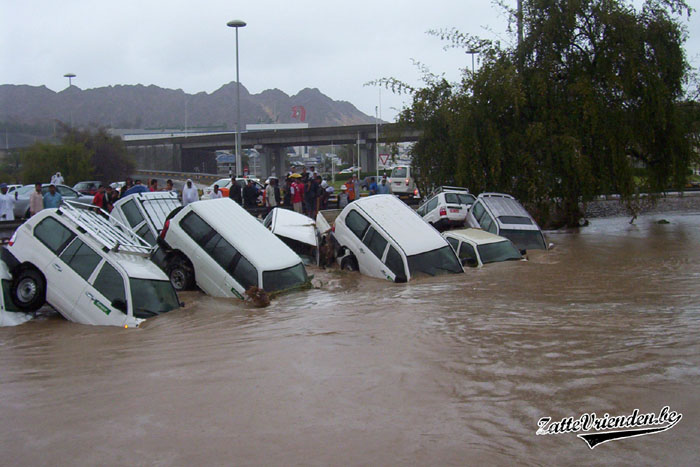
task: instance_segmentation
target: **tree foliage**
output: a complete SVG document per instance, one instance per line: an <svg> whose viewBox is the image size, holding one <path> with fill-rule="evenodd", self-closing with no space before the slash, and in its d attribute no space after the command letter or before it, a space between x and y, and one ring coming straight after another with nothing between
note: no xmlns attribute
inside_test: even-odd
<svg viewBox="0 0 700 467"><path fill-rule="evenodd" d="M99 180L103 182L109 182L124 179L134 171L135 164L132 158L127 152L122 140L116 136L111 136L102 128L94 131L72 128L61 124L61 144L36 143L21 154L22 176L25 183L48 182L53 174L61 172L67 184L71 185L82 180Z"/></svg>
<svg viewBox="0 0 700 467"><path fill-rule="evenodd" d="M457 182L475 191L506 191L530 204L556 207L567 223L574 223L580 215L579 203L599 194L618 193L628 200L639 188L652 192L684 187L693 153L688 114L682 107L689 69L683 48L686 33L676 17L692 12L683 0L648 0L637 10L628 2L616 0L523 0L523 40L518 46L507 47L453 30L430 32L448 42L447 46L479 51L481 66L474 74L465 66L461 83L452 84L428 74L424 88L399 87L394 79L381 80L377 83L412 92L413 103L400 114L400 122L423 129L423 136L414 148L414 161L426 186ZM643 166L645 186L637 187L633 168Z"/></svg>

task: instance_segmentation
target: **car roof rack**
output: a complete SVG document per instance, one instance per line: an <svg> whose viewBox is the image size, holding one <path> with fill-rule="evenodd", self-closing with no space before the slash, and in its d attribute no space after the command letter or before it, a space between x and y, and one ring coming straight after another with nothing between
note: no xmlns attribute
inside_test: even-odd
<svg viewBox="0 0 700 467"><path fill-rule="evenodd" d="M139 200L147 217L151 225L155 226L159 234L162 229L166 219L174 208L181 206L177 194L173 192L143 192L130 195Z"/></svg>
<svg viewBox="0 0 700 467"><path fill-rule="evenodd" d="M450 186L440 186L436 188L427 196L430 197L436 195L445 191L459 191L467 193L469 193L469 188Z"/></svg>
<svg viewBox="0 0 700 467"><path fill-rule="evenodd" d="M70 219L79 227L89 234L109 251L148 257L152 254L155 248L148 243L125 225L112 218L113 224L110 219L97 212L95 206L73 201L64 200L57 210L58 215L63 215ZM105 211L99 210L104 214L110 216Z"/></svg>

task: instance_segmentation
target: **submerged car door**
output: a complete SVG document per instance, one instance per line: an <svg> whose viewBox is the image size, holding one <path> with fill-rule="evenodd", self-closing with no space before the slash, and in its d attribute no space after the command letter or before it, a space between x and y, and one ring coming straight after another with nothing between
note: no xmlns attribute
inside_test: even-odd
<svg viewBox="0 0 700 467"><path fill-rule="evenodd" d="M91 283L87 285L79 297L76 308L89 315L90 323L102 325L123 325L127 317L127 310L129 305L126 290L125 279L119 271L107 261L104 261Z"/></svg>
<svg viewBox="0 0 700 467"><path fill-rule="evenodd" d="M388 242L381 233L372 226L368 226L362 242L368 250L367 254L363 254L364 266L364 271L371 271L368 275L387 279L392 281L396 278L393 271L385 265L383 261L387 250ZM362 264L359 268L363 268Z"/></svg>
<svg viewBox="0 0 700 467"><path fill-rule="evenodd" d="M75 238L54 261L49 269L50 273L60 285L55 286L57 297L61 304L59 311L70 320L87 324L100 324L99 319L95 319L90 309L79 305L80 298L85 292L89 279L103 258L79 238Z"/></svg>

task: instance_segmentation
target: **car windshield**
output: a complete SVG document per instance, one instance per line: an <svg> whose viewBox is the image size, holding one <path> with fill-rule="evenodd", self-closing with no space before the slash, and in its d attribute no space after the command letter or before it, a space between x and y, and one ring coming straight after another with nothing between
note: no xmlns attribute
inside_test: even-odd
<svg viewBox="0 0 700 467"><path fill-rule="evenodd" d="M438 249L416 255L408 256L408 264L411 277L420 273L424 273L432 276L447 273L461 273L463 270L452 248L449 245Z"/></svg>
<svg viewBox="0 0 700 467"><path fill-rule="evenodd" d="M541 232L537 230L525 230L501 229L499 235L507 238L513 242L517 248L521 250L538 249L546 249L543 236Z"/></svg>
<svg viewBox="0 0 700 467"><path fill-rule="evenodd" d="M296 265L285 269L274 271L267 271L263 272L263 289L267 292L271 292L288 289L297 286L304 284L308 279L305 268L301 262Z"/></svg>
<svg viewBox="0 0 700 467"><path fill-rule="evenodd" d="M522 257L520 253L511 242L506 240L504 241L480 245L477 247L483 264L512 260L520 260Z"/></svg>
<svg viewBox="0 0 700 467"><path fill-rule="evenodd" d="M407 168L405 167L397 167L392 170L391 175L392 178L402 178L406 177L407 173Z"/></svg>
<svg viewBox="0 0 700 467"><path fill-rule="evenodd" d="M148 318L160 314L168 312L179 307L179 301L170 281L164 280L155 280L131 278L130 283L133 307L134 310L133 315L138 318Z"/></svg>
<svg viewBox="0 0 700 467"><path fill-rule="evenodd" d="M34 191L34 185L26 185L16 190L17 196L19 197L23 196L27 196L28 197L31 191Z"/></svg>
<svg viewBox="0 0 700 467"><path fill-rule="evenodd" d="M466 193L464 194L458 194L459 202L459 204L468 205L472 205L476 200L476 199L473 195Z"/></svg>

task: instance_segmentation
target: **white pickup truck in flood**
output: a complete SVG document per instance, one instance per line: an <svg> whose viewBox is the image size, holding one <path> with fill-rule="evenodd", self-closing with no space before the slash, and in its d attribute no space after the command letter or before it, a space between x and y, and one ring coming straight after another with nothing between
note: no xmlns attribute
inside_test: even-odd
<svg viewBox="0 0 700 467"><path fill-rule="evenodd" d="M336 258L342 269L349 270L358 270L363 274L396 282L405 282L420 274L435 275L447 273L464 273L462 267L450 245L433 227L429 225L412 209L393 195L374 195L352 202L340 212L336 210L321 211L317 217L317 226L320 233L324 234L330 230L330 237L335 246Z"/></svg>

